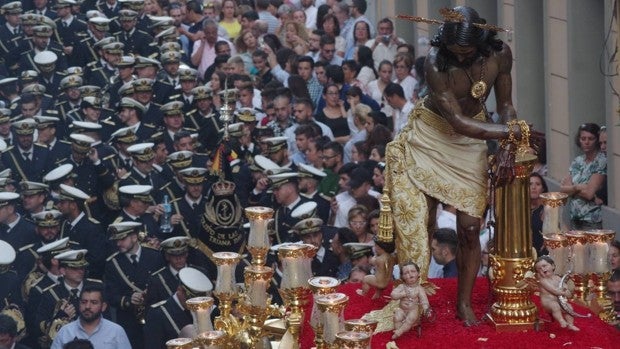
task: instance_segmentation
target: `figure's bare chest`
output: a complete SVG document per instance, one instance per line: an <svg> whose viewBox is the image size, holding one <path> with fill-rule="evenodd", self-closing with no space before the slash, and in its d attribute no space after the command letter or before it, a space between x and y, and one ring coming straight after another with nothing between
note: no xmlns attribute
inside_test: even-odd
<svg viewBox="0 0 620 349"><path fill-rule="evenodd" d="M466 109L470 105L472 106L480 104L479 99L481 98L486 99L498 75L498 66L497 61L493 56L488 58L481 58L468 67L450 67L444 76L445 82L447 86L454 94L462 108Z"/></svg>

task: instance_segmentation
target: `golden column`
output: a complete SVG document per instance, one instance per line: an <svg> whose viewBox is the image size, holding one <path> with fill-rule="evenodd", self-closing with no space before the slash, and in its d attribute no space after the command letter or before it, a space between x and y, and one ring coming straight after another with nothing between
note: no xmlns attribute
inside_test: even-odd
<svg viewBox="0 0 620 349"><path fill-rule="evenodd" d="M532 235L530 225L529 175L532 171L536 157L518 150L516 155L515 168L516 177L511 184L495 189L496 205L496 217L495 248L494 253L490 254L490 268L489 275L496 301L487 315L498 331L516 331L532 329L538 324L538 311L536 306L531 300L531 289L517 287L518 283L523 280L526 272L533 269L534 262L532 248Z"/></svg>

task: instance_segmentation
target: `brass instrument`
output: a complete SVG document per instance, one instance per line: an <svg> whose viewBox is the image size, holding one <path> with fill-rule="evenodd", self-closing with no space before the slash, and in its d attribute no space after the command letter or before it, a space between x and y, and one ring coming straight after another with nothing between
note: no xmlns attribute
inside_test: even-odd
<svg viewBox="0 0 620 349"><path fill-rule="evenodd" d="M137 305L133 305L132 309L133 307L134 314L139 323L139 324L143 325L145 324L146 308L144 304L144 299L146 296L147 290L145 289L142 293L142 304Z"/></svg>
<svg viewBox="0 0 620 349"><path fill-rule="evenodd" d="M16 342L23 338L26 334L26 327L23 313L19 306L13 303L9 303L7 299L4 300L5 305L0 312L1 313L10 317L16 322L17 326L17 331Z"/></svg>
<svg viewBox="0 0 620 349"><path fill-rule="evenodd" d="M53 341L57 335L61 327L73 321L72 317L71 319L65 312L65 316L59 317L59 313L61 312L63 307L70 303L69 298L62 298L57 301L54 309L53 314L52 320L46 328L42 328L42 332L48 336L43 340L45 341L49 340L49 344ZM76 316L77 314L77 308L76 310Z"/></svg>

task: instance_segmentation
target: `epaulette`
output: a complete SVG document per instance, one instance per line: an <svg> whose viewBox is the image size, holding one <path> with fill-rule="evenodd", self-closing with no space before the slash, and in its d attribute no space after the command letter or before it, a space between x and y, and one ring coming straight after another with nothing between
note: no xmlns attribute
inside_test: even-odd
<svg viewBox="0 0 620 349"><path fill-rule="evenodd" d="M115 122L111 120L110 119L112 118L108 118L100 122L105 123L112 126L116 126Z"/></svg>
<svg viewBox="0 0 620 349"><path fill-rule="evenodd" d="M190 132L190 133L194 133L198 132L198 130L194 128L186 127L183 129Z"/></svg>
<svg viewBox="0 0 620 349"><path fill-rule="evenodd" d="M151 305L151 309L152 307L153 309L164 305L167 301L168 300L162 300L162 301L155 303Z"/></svg>
<svg viewBox="0 0 620 349"><path fill-rule="evenodd" d="M84 24L87 25L87 22L84 21L80 19L76 18L76 21ZM81 33L77 33L77 35L81 35L80 34L84 35L87 33L83 33L79 32Z"/></svg>
<svg viewBox="0 0 620 349"><path fill-rule="evenodd" d="M18 104L16 103L15 103L11 105L10 108L11 110L15 110Z"/></svg>
<svg viewBox="0 0 620 349"><path fill-rule="evenodd" d="M99 221L91 217L88 218L90 222L97 224L101 224Z"/></svg>
<svg viewBox="0 0 620 349"><path fill-rule="evenodd" d="M58 142L70 145L73 143L70 142L65 140L61 140Z"/></svg>
<svg viewBox="0 0 620 349"><path fill-rule="evenodd" d="M104 111L115 112L115 110L110 108L104 107L103 107L100 109Z"/></svg>
<svg viewBox="0 0 620 349"><path fill-rule="evenodd" d="M38 143L34 143L34 146L36 146L47 149L47 147Z"/></svg>
<svg viewBox="0 0 620 349"><path fill-rule="evenodd" d="M52 99L54 98L51 94L45 93L43 95L44 97L48 97L48 98Z"/></svg>
<svg viewBox="0 0 620 349"><path fill-rule="evenodd" d="M103 281L99 279L89 278L85 279L91 282L99 283L103 283Z"/></svg>
<svg viewBox="0 0 620 349"><path fill-rule="evenodd" d="M36 244L32 243L34 244L29 244L21 247L21 248L18 249L18 252L22 252L34 246Z"/></svg>
<svg viewBox="0 0 620 349"><path fill-rule="evenodd" d="M153 124L147 123L142 124L146 127L151 128L156 128L157 126Z"/></svg>
<svg viewBox="0 0 620 349"><path fill-rule="evenodd" d="M116 156L116 154L113 154L109 155L103 158L102 160L107 160L111 159Z"/></svg>
<svg viewBox="0 0 620 349"><path fill-rule="evenodd" d="M165 265L164 267L163 267L158 270L155 270L157 271L151 273L151 275L156 275L161 272L167 268Z"/></svg>
<svg viewBox="0 0 620 349"><path fill-rule="evenodd" d="M119 254L119 251L118 251L114 253L108 257L107 257L106 261L108 261L112 260L115 256Z"/></svg>
<svg viewBox="0 0 620 349"><path fill-rule="evenodd" d="M181 97L181 95L179 94L175 95L172 95L168 97L169 100L173 100Z"/></svg>

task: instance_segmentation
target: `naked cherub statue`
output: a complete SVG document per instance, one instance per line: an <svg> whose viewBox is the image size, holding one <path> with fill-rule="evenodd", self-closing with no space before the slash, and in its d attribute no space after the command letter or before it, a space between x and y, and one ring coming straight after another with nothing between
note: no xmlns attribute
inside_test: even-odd
<svg viewBox="0 0 620 349"><path fill-rule="evenodd" d="M569 290L565 288L560 288L561 277L554 274L555 264L552 258L548 256L542 256L537 259L535 264L536 276L539 286L541 303L543 308L558 322L562 328L567 328L574 331L579 331L580 329L574 325L574 321L573 316L568 313L563 311L559 297L564 297L568 298L572 295ZM567 303L565 306L571 307Z"/></svg>
<svg viewBox="0 0 620 349"><path fill-rule="evenodd" d="M419 280L420 273L419 268L414 262L408 262L401 266L401 278L404 282L399 285L392 291L391 296L392 300L399 300L399 307L395 310L394 317L394 333L391 339L396 339L409 330L420 321L420 314L419 307L422 306L424 314L430 315L430 305L424 288L420 285Z"/></svg>

